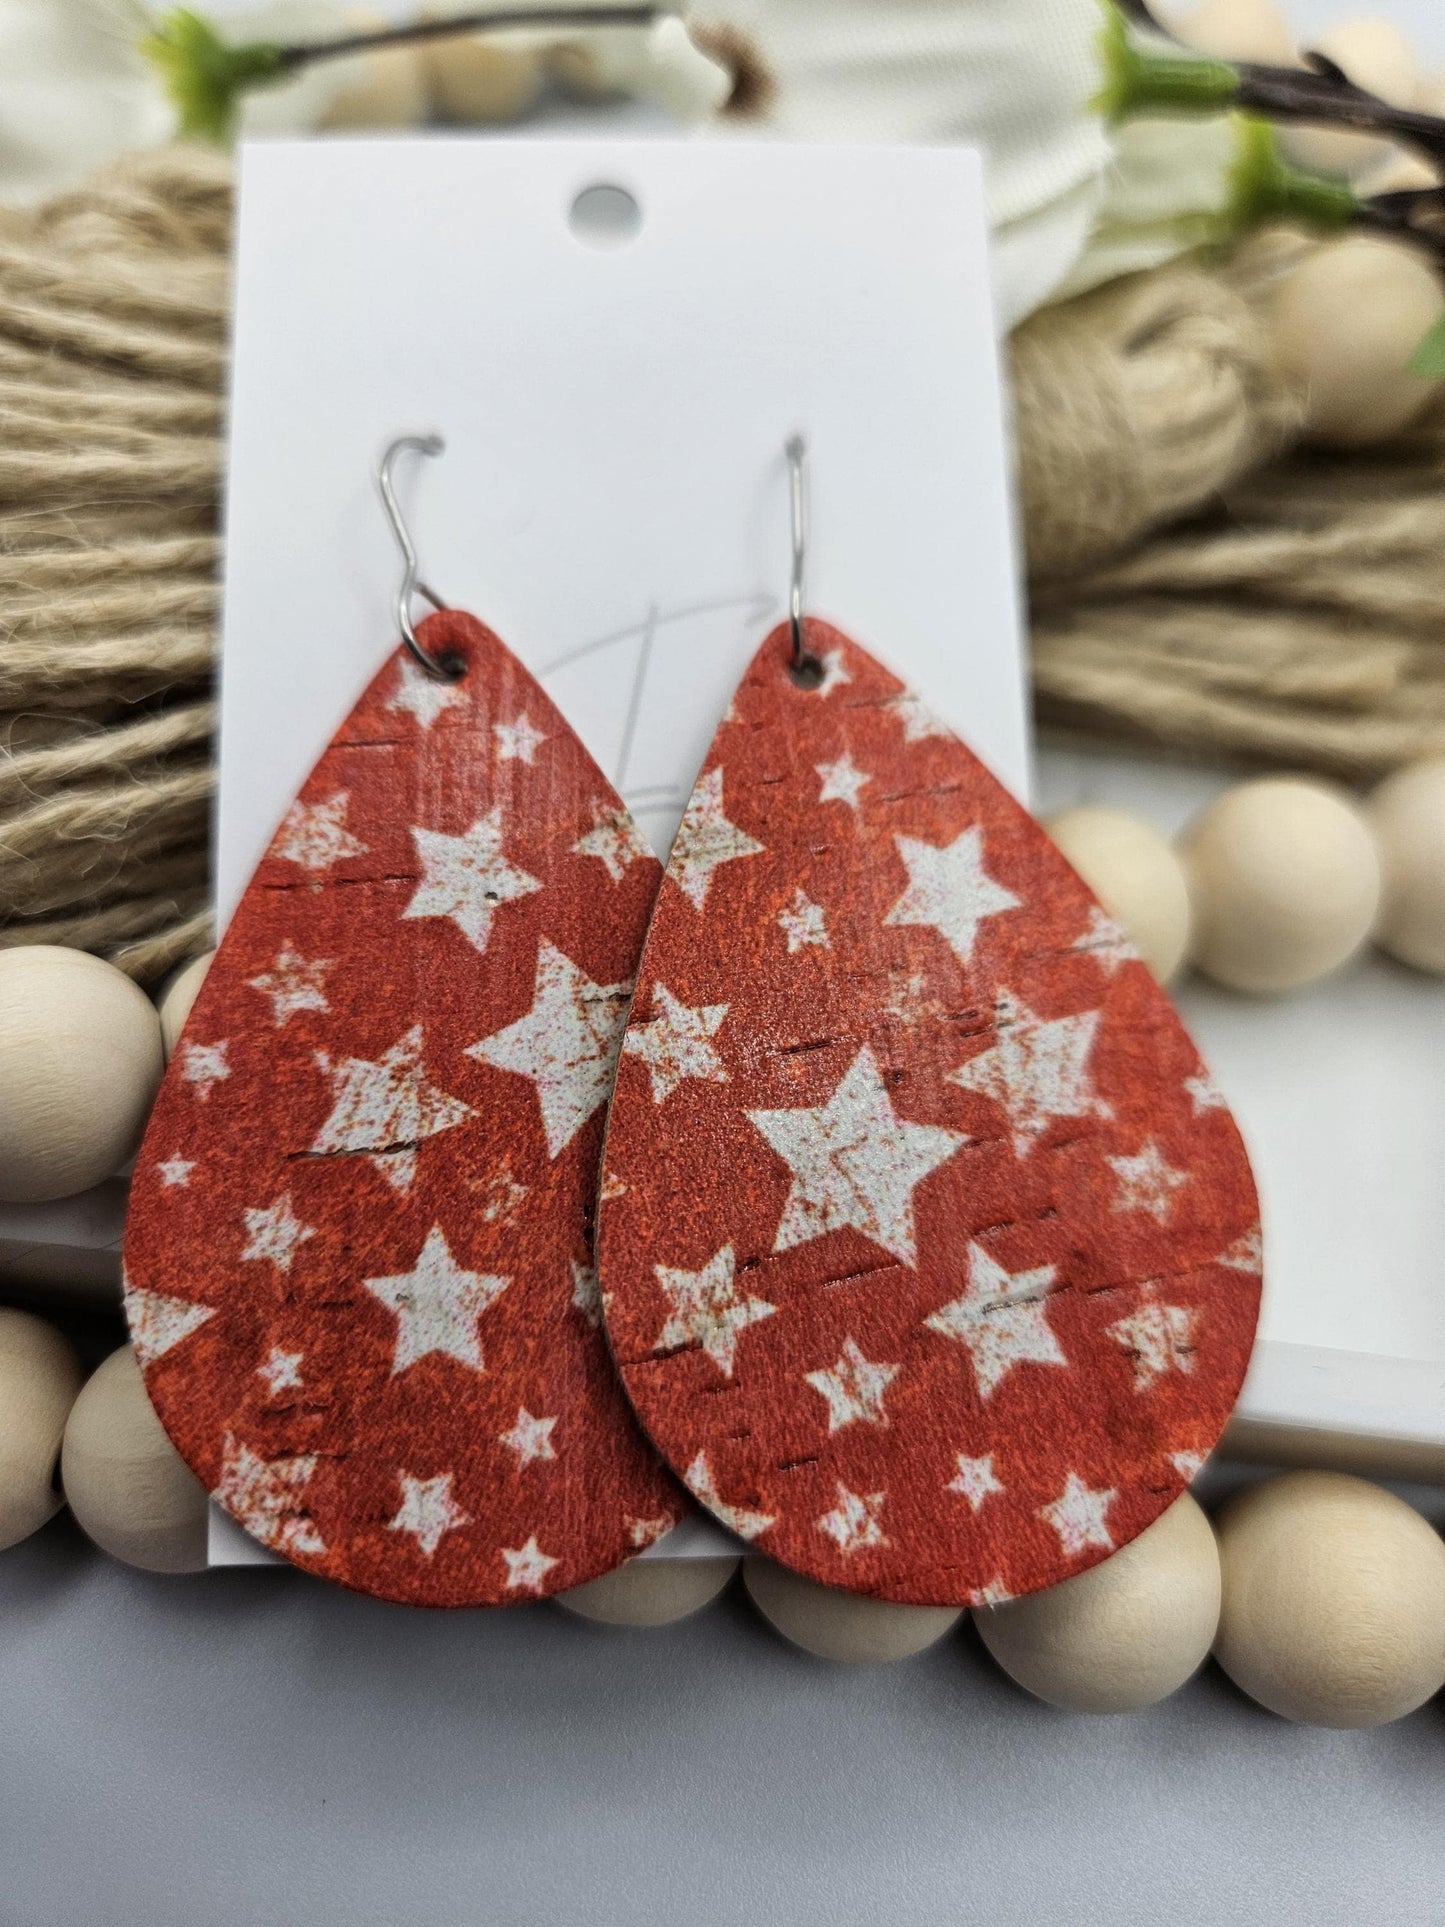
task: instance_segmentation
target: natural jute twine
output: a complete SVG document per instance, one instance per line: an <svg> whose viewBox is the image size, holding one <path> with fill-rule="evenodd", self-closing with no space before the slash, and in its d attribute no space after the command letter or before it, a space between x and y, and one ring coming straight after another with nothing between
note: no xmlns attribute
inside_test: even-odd
<svg viewBox="0 0 1445 1927"><path fill-rule="evenodd" d="M230 163L211 150L176 148L126 160L89 187L34 214L0 216L0 945L56 941L96 950L146 981L208 943L208 855L214 651L231 188ZM1445 743L1445 490L1445 421L1386 458L1330 461L1291 454L1297 405L1270 367L1267 342L1249 300L1221 276L1183 265L1036 316L1013 342L1016 437L1034 606L1034 677L1042 715L1100 733L1363 776Z"/></svg>

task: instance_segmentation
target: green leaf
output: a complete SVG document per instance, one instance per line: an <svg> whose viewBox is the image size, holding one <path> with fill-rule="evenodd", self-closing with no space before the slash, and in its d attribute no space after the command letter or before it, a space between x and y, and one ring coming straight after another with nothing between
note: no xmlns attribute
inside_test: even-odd
<svg viewBox="0 0 1445 1927"><path fill-rule="evenodd" d="M1431 378L1445 378L1445 317L1441 317L1416 349L1410 364L1411 372Z"/></svg>
<svg viewBox="0 0 1445 1927"><path fill-rule="evenodd" d="M241 94L250 86L279 80L285 72L284 48L273 43L228 44L204 17L183 6L163 14L141 49L158 70L178 113L180 134L224 141L234 132Z"/></svg>

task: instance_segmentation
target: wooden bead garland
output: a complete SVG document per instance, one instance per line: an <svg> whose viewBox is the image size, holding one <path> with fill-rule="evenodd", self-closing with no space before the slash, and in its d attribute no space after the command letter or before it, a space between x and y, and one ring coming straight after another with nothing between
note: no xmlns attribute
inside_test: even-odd
<svg viewBox="0 0 1445 1927"><path fill-rule="evenodd" d="M963 1615L954 1608L904 1605L825 1587L769 1559L754 1554L744 1564L744 1583L757 1609L785 1639L820 1659L855 1664L892 1663L923 1651L943 1638Z"/></svg>
<svg viewBox="0 0 1445 1927"><path fill-rule="evenodd" d="M191 960L172 976L162 991L157 1001L165 1058L169 1062L216 952L212 949Z"/></svg>
<svg viewBox="0 0 1445 1927"><path fill-rule="evenodd" d="M1192 913L1188 882L1183 866L1168 841L1150 825L1124 811L1092 804L1072 809L1045 820L1048 833L1113 918L1121 925L1160 984L1167 984L1180 970L1190 947Z"/></svg>
<svg viewBox="0 0 1445 1927"><path fill-rule="evenodd" d="M1379 850L1383 874L1383 907L1375 941L1398 959L1422 971L1445 972L1445 757L1438 757L1398 771L1384 781L1370 799L1366 814Z"/></svg>
<svg viewBox="0 0 1445 1927"><path fill-rule="evenodd" d="M554 1596L557 1603L576 1616L603 1624L627 1627L657 1627L686 1618L705 1607L723 1591L736 1573L740 1557L635 1560L596 1580Z"/></svg>
<svg viewBox="0 0 1445 1927"><path fill-rule="evenodd" d="M150 1403L133 1349L128 1344L115 1351L90 1377L76 1399L66 1423L61 1458L61 1474L65 1498L82 1529L107 1553L129 1565L160 1573L203 1570L207 1563L207 1495L169 1440Z"/></svg>
<svg viewBox="0 0 1445 1927"><path fill-rule="evenodd" d="M66 1420L84 1377L80 1361L68 1340L45 1321L17 1309L0 1308L0 1550L17 1544L47 1522L63 1503L54 1477Z"/></svg>

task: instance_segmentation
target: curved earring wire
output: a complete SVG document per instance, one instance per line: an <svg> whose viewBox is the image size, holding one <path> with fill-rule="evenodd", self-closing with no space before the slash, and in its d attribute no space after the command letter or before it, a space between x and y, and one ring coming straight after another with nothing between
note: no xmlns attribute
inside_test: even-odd
<svg viewBox="0 0 1445 1927"><path fill-rule="evenodd" d="M823 667L807 650L804 629L807 547L807 444L802 434L795 434L784 446L790 468L792 563L789 607L792 644L791 673L797 681L814 687Z"/></svg>
<svg viewBox="0 0 1445 1927"><path fill-rule="evenodd" d="M415 660L431 675L439 680L456 681L456 672L447 663L432 656L419 642L411 616L412 595L420 595L439 613L446 607L440 599L418 576L418 555L397 501L393 477L396 460L402 452L413 451L426 456L441 455L446 444L439 435L411 436L397 437L385 451L376 474L385 512L403 557L404 575L395 600L396 622L403 640Z"/></svg>

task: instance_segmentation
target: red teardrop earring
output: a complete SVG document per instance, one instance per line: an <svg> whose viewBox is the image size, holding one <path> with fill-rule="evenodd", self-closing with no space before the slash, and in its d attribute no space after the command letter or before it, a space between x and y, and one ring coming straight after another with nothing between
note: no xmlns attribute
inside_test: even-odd
<svg viewBox="0 0 1445 1927"><path fill-rule="evenodd" d="M416 584L416 556L392 493L391 467L401 448L440 449L411 439L394 444L381 468L382 492L407 564L397 613L403 639L337 732L267 850L215 958L171 1065L136 1166L126 1245L127 1312L152 1401L183 1456L217 1499L251 1534L305 1568L385 1598L435 1605L514 1603L576 1586L612 1570L680 1517L688 1503L637 1430L608 1359L590 1243L604 1104L659 870L615 793L551 700L490 630ZM414 630L408 608L414 588L438 610Z"/></svg>
<svg viewBox="0 0 1445 1927"><path fill-rule="evenodd" d="M999 1601L1077 1573L1136 1535L1168 1506L1218 1439L1243 1380L1257 1318L1261 1271L1257 1199L1243 1144L1173 1006L1037 824L946 726L862 647L803 612L803 452L794 443L792 618L764 641L714 742L678 836L647 939L609 1120L598 1251L609 1332L627 1390L651 1437L702 1503L761 1549L812 1578L905 1603L947 1605Z"/></svg>

